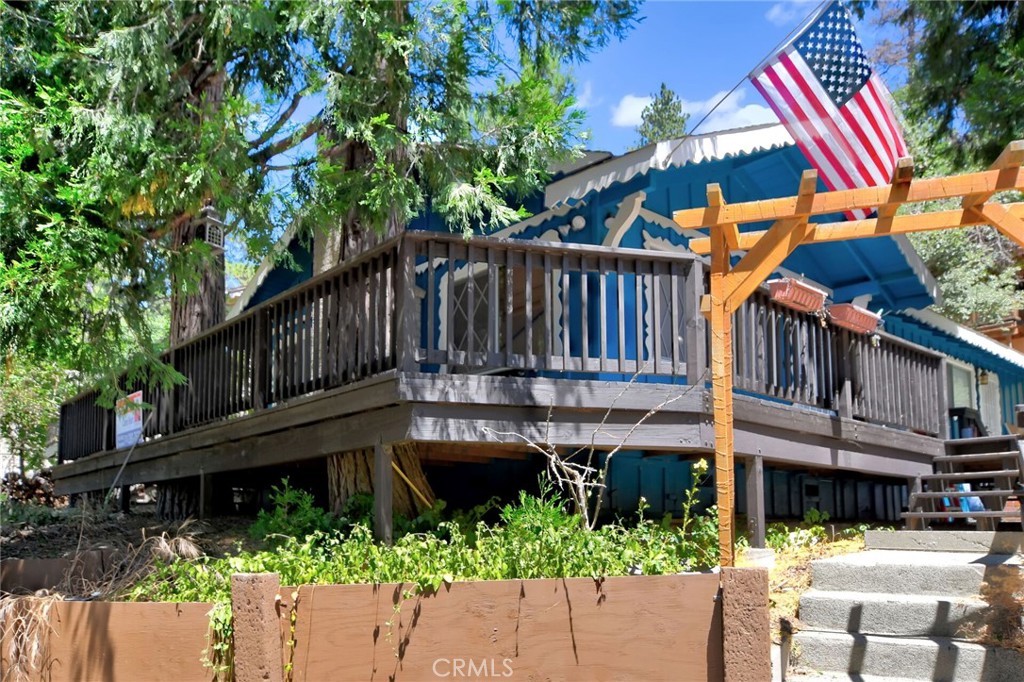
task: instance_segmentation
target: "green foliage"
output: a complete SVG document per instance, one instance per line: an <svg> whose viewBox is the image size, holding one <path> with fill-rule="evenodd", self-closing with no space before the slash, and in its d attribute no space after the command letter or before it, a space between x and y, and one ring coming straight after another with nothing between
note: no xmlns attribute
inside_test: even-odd
<svg viewBox="0 0 1024 682"><path fill-rule="evenodd" d="M0 525L8 527L25 525L35 527L49 525L67 519L66 511L34 502L23 502L15 500L5 493L0 493Z"/></svg>
<svg viewBox="0 0 1024 682"><path fill-rule="evenodd" d="M989 226L970 229L937 231L911 235L913 245L937 280L943 300L934 308L940 313L961 323L974 324L1000 321L1016 310L1024 308L1024 292L1018 288L1018 267L1014 262L1014 251L1007 239Z"/></svg>
<svg viewBox="0 0 1024 682"><path fill-rule="evenodd" d="M270 495L271 511L260 510L255 521L249 529L250 535L257 540L264 540L271 544L278 544L287 537L292 536L304 537L315 532L325 532L338 528L338 522L331 514L314 504L314 498L312 494L304 490L291 487L288 478L283 478L280 487L272 486Z"/></svg>
<svg viewBox="0 0 1024 682"><path fill-rule="evenodd" d="M73 386L67 379L67 373L57 366L50 364L29 365L24 357L13 353L6 358L5 366L0 366L0 438L6 441L11 455L18 458L23 472L42 469L46 462L45 452L49 439L49 426L58 419L61 401L73 393Z"/></svg>
<svg viewBox="0 0 1024 682"><path fill-rule="evenodd" d="M592 531L581 528L578 517L567 512L561 503L550 497L533 497L523 494L518 503L502 508L500 524L478 523L474 541L455 522L442 522L435 532L411 533L398 537L391 548L375 543L370 527L359 523L347 533L316 531L304 537L286 536L276 548L219 559L205 557L192 561L181 560L160 566L154 574L131 590L128 597L137 600L170 601L226 601L229 595L229 578L233 572L277 572L284 584L332 584L409 582L426 591L453 580L523 579L553 577L626 575L634 567L651 574L708 568L692 559L695 555L710 556L710 552L689 547L693 541L669 525L642 518L634 527L613 523Z"/></svg>
<svg viewBox="0 0 1024 682"><path fill-rule="evenodd" d="M908 117L919 120L931 119L936 124L930 140L949 147L958 163L982 166L991 163L1007 143L1024 135L1024 8L1018 3L989 0L973 2L932 2L925 0L909 0L897 20L911 37L907 90Z"/></svg>
<svg viewBox="0 0 1024 682"><path fill-rule="evenodd" d="M689 114L683 112L681 99L662 82L659 92L653 96L652 100L644 109L641 115L641 122L637 128L638 140L636 147L640 147L656 142L683 137L685 135Z"/></svg>
<svg viewBox="0 0 1024 682"><path fill-rule="evenodd" d="M636 1L379 3L324 0L285 3L224 0L95 3L72 0L31 0L0 3L0 226L0 346L15 346L36 358L52 358L110 380L128 353L142 378L170 382L175 376L142 371L156 364L162 344L146 317L152 302L189 293L213 258L202 242L176 242L175 231L211 202L226 221L233 240L245 243L257 261L286 226L296 224L307 234L340 225L369 230L404 223L431 204L457 230L504 225L522 215L517 201L542 182L551 163L576 152L582 142L582 113L572 107L572 87L560 71L628 32L637 19Z"/></svg>

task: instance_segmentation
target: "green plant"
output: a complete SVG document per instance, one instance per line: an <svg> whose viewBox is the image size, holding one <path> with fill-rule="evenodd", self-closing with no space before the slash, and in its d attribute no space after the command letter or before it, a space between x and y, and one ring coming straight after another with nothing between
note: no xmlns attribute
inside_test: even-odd
<svg viewBox="0 0 1024 682"><path fill-rule="evenodd" d="M33 502L22 502L13 499L5 493L0 495L0 525L7 526L16 526L20 525L41 526L56 523L67 516L66 511Z"/></svg>
<svg viewBox="0 0 1024 682"><path fill-rule="evenodd" d="M811 526L824 524L831 518L828 512L822 511L815 508L810 508L804 512L804 524Z"/></svg>
<svg viewBox="0 0 1024 682"><path fill-rule="evenodd" d="M272 485L270 499L273 508L269 511L260 510L256 520L249 529L250 536L257 540L263 540L271 544L278 544L288 537L293 536L304 537L317 531L328 531L338 527L338 520L325 510L316 506L312 494L301 489L291 487L288 478L283 478L280 487ZM358 521L364 521L361 516Z"/></svg>

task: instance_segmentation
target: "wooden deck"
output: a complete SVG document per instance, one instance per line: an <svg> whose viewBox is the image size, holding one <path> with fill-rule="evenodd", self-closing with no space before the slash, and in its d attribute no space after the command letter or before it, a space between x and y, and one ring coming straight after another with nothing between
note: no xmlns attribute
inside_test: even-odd
<svg viewBox="0 0 1024 682"><path fill-rule="evenodd" d="M511 435L498 444L486 431L517 434L567 447L594 443L603 448L616 446L648 411L672 399L628 436L628 448L670 453L707 452L713 440L707 374L707 331L698 305L705 288L704 264L692 255L518 241L466 240L446 235L411 232L271 300L171 351L166 358L188 381L170 391L125 383L126 390L140 389L151 408L142 439L125 468L121 483L149 482L292 462L374 445L377 441L457 444L460 458L518 456ZM874 341L826 325L818 318L778 306L760 291L735 314L737 453L801 466L837 468L903 477L930 472L932 456L941 454L945 427L945 367L941 355L881 333ZM128 450L114 450L113 412L95 406L95 393L84 393L62 407L57 486L65 493L109 487ZM426 447L425 458L440 450Z"/></svg>

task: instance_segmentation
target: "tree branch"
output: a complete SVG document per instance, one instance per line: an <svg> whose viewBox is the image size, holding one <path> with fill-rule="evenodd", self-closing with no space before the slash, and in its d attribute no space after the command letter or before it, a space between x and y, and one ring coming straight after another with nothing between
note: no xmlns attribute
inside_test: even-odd
<svg viewBox="0 0 1024 682"><path fill-rule="evenodd" d="M294 113L304 96L303 92L299 90L293 97L288 107L266 131L251 143L250 147L254 150L258 149L264 145L274 137L288 120Z"/></svg>
<svg viewBox="0 0 1024 682"><path fill-rule="evenodd" d="M283 138L251 154L250 159L257 165L263 166L272 158L300 144L314 135L323 130L324 122L322 118L323 110L294 135Z"/></svg>

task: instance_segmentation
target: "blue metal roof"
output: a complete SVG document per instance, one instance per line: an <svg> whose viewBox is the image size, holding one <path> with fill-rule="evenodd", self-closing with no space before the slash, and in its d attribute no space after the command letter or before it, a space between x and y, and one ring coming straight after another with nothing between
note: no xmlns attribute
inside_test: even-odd
<svg viewBox="0 0 1024 682"><path fill-rule="evenodd" d="M800 246L783 264L785 268L803 275L832 289L834 302L847 302L863 294L872 294L870 308L890 310L926 307L935 301L931 279L911 249L901 246L901 239L890 237L874 238ZM733 203L794 195L798 187L801 173L811 167L798 148L791 146L716 161L653 172L645 176L648 185L642 188L647 194L645 206L655 212L670 217L675 210L706 206L706 185L712 182L719 182L726 200ZM844 220L842 214L819 216L815 222L832 222ZM744 232L767 229L768 223L743 225ZM819 191L827 190L819 180Z"/></svg>
<svg viewBox="0 0 1024 682"><path fill-rule="evenodd" d="M984 370L998 374L1001 380L1014 381L1024 381L1024 368L963 339L957 338L906 313L893 312L884 315L885 330L904 339L935 350Z"/></svg>

